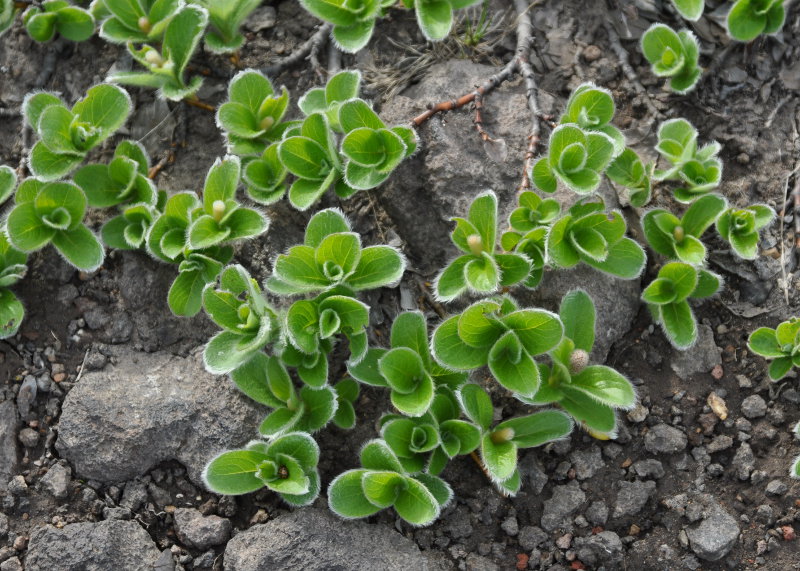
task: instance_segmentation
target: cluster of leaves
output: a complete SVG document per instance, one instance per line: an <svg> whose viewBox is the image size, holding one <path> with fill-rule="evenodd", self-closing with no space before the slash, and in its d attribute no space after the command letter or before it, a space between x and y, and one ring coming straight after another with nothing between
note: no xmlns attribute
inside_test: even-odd
<svg viewBox="0 0 800 571"><path fill-rule="evenodd" d="M351 71L344 71L332 76L325 87L312 89L301 98L298 104L306 119L300 121L283 121L290 100L286 88L278 96L268 79L255 70L247 70L235 76L229 87L229 99L220 108L217 119L227 138L230 152L240 155L245 163L245 179L250 197L261 203L271 203L281 198L287 190L291 205L304 211L317 201L331 186L339 197L346 198L358 191L374 188L384 182L401 162L416 150L417 138L414 130L404 126L387 127L366 101L359 99L360 73ZM290 186L285 180L290 173L296 177Z"/></svg>
<svg viewBox="0 0 800 571"><path fill-rule="evenodd" d="M684 94L692 90L697 83L702 73L698 63L699 57L699 46L696 38L693 33L686 29L676 32L666 24L654 23L643 35L641 41L642 52L649 63L654 74L660 77L668 77L670 89L680 94Z"/></svg>
<svg viewBox="0 0 800 571"><path fill-rule="evenodd" d="M46 0L39 6L33 5L27 8L23 15L23 22L30 37L39 42L47 42L54 38L56 34L75 42L85 41L94 34L95 20L90 12L78 6L72 5L65 0Z"/></svg>
<svg viewBox="0 0 800 571"><path fill-rule="evenodd" d="M781 29L785 21L785 11L784 0L736 0L727 15L727 29L729 37L742 42L750 42L762 34L777 34ZM672 0L673 5L684 19L696 22L702 15L704 7L704 0Z"/></svg>
<svg viewBox="0 0 800 571"><path fill-rule="evenodd" d="M24 317L25 312L22 304L9 288L23 278L27 271L27 255L10 244L4 228L0 232L0 339L4 339L15 335ZM15 172L9 166L0 166L0 204L4 203L13 193L17 184L17 178Z"/></svg>
<svg viewBox="0 0 800 571"><path fill-rule="evenodd" d="M718 156L721 146L715 141L698 148L698 132L690 122L681 117L663 122L658 128L656 151L669 163L669 167L663 170L654 169L653 178L658 181L677 181L680 185L674 192L674 196L679 202L688 203L716 189L720 185L722 174L722 163Z"/></svg>
<svg viewBox="0 0 800 571"><path fill-rule="evenodd" d="M386 11L395 4L390 0L335 0L331 1L321 0L301 0L301 5L313 16L333 25L332 36L338 47L344 51L354 53L366 46L372 36L377 20L385 15ZM433 41L442 40L449 34L453 24L453 11L471 6L481 0L403 0L402 4L407 9L414 9L420 29L426 38Z"/></svg>
<svg viewBox="0 0 800 571"><path fill-rule="evenodd" d="M772 380L778 380L782 378L795 366L800 366L800 319L795 317L778 325L775 329L762 327L752 332L748 340L748 349L772 361L767 372Z"/></svg>

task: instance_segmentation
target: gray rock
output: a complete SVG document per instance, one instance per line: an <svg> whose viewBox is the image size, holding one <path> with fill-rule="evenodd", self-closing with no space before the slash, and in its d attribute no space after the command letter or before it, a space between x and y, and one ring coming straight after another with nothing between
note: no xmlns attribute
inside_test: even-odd
<svg viewBox="0 0 800 571"><path fill-rule="evenodd" d="M712 441L707 447L707 451L710 455L721 451L726 450L732 447L734 442L732 437L723 434L715 437Z"/></svg>
<svg viewBox="0 0 800 571"><path fill-rule="evenodd" d="M609 513L609 507L603 502L599 501L595 501L590 504L585 513L585 516L590 523L594 525L605 525L608 519Z"/></svg>
<svg viewBox="0 0 800 571"><path fill-rule="evenodd" d="M17 410L12 401L5 401L0 404L0 492L7 490L7 485L13 474L16 472L18 463L18 448L17 441L18 415Z"/></svg>
<svg viewBox="0 0 800 571"><path fill-rule="evenodd" d="M510 516L501 523L501 528L507 535L512 536L516 536L519 532L519 526L517 518L513 516Z"/></svg>
<svg viewBox="0 0 800 571"><path fill-rule="evenodd" d="M646 459L635 462L632 466L636 474L641 478L649 478L660 479L666 474L662 463L655 459Z"/></svg>
<svg viewBox="0 0 800 571"><path fill-rule="evenodd" d="M582 505L586 498L585 493L578 487L577 482L574 481L569 484L555 487L551 498L545 501L543 507L543 513L541 519L541 527L547 531L552 531L560 527L569 527L571 524L571 519L578 508Z"/></svg>
<svg viewBox="0 0 800 571"><path fill-rule="evenodd" d="M767 405L764 399L759 395L755 394L749 396L742 401L741 408L742 413L746 418L751 419L759 418L765 416L767 411Z"/></svg>
<svg viewBox="0 0 800 571"><path fill-rule="evenodd" d="M307 508L287 514L264 524L256 525L236 535L226 546L224 558L224 571L260 571L266 569L302 569L306 571L321 571L357 569L410 569L422 571L437 571L447 569L448 565L424 553L411 541L388 527L370 525L364 522L341 520L326 510Z"/></svg>
<svg viewBox="0 0 800 571"><path fill-rule="evenodd" d="M105 571L114 570L137 571L152 571L154 562L158 559L160 552L144 529L137 522L109 520L96 523L79 523L67 525L62 529L46 526L35 529L31 534L26 561L26 571Z"/></svg>
<svg viewBox="0 0 800 571"><path fill-rule="evenodd" d="M687 445L687 438L685 434L679 430L666 424L662 423L651 428L645 436L645 448L652 453L675 453L685 449Z"/></svg>
<svg viewBox="0 0 800 571"><path fill-rule="evenodd" d="M71 462L78 476L103 482L124 481L141 475L160 462L175 459L186 465L189 476L196 484L201 484L201 472L205 464L218 452L245 444L254 434L255 428L264 415L263 409L237 391L228 379L216 377L205 371L199 354L184 358L163 354L134 353L125 349L118 349L117 364L100 371L87 373L69 394L64 402L56 448L62 456Z"/></svg>
<svg viewBox="0 0 800 571"><path fill-rule="evenodd" d="M500 571L500 568L491 560L475 553L469 553L465 560L465 571Z"/></svg>
<svg viewBox="0 0 800 571"><path fill-rule="evenodd" d="M21 562L18 557L13 557L9 559L0 563L0 571L23 571L23 567Z"/></svg>
<svg viewBox="0 0 800 571"><path fill-rule="evenodd" d="M739 535L739 527L736 519L722 508L716 501L711 500L706 516L700 524L686 530L691 549L699 558L709 561L716 561L722 558L733 548Z"/></svg>
<svg viewBox="0 0 800 571"><path fill-rule="evenodd" d="M654 481L619 481L617 498L614 507L613 517L632 516L636 515L642 510L649 499L655 493L656 485Z"/></svg>
<svg viewBox="0 0 800 571"><path fill-rule="evenodd" d="M550 535L537 526L525 526L520 529L517 539L520 545L525 551L530 551L545 543L550 537Z"/></svg>
<svg viewBox="0 0 800 571"><path fill-rule="evenodd" d="M683 351L675 351L671 364L671 368L681 379L685 380L693 374L710 372L716 365L721 364L721 351L715 342L712 329L707 325L701 323L698 327L698 335L697 342L690 349Z"/></svg>
<svg viewBox="0 0 800 571"><path fill-rule="evenodd" d="M601 451L598 446L594 445L588 450L575 450L570 455L570 459L573 465L578 480L583 480L591 478L600 470L605 467L605 463L602 458Z"/></svg>
<svg viewBox="0 0 800 571"><path fill-rule="evenodd" d="M27 483L22 475L16 475L8 481L7 488L8 492L16 496L20 496L26 494L28 490Z"/></svg>
<svg viewBox="0 0 800 571"><path fill-rule="evenodd" d="M71 468L58 463L52 466L39 482L41 487L57 499L63 499L67 497L69 493L69 486L72 474Z"/></svg>
<svg viewBox="0 0 800 571"><path fill-rule="evenodd" d="M788 490L788 486L784 481L776 479L769 482L766 487L766 491L767 495L776 496L783 496Z"/></svg>
<svg viewBox="0 0 800 571"><path fill-rule="evenodd" d="M540 462L533 450L529 450L522 453L519 463L519 467L524 483L524 487L527 492L534 495L540 494L548 481L548 476L544 471Z"/></svg>
<svg viewBox="0 0 800 571"><path fill-rule="evenodd" d="M126 483L120 505L127 508L132 511L136 511L140 507L146 502L147 502L148 496L147 488L143 482L137 480Z"/></svg>
<svg viewBox="0 0 800 571"><path fill-rule="evenodd" d="M103 507L103 519L110 520L129 520L132 518L132 514L131 510L125 507Z"/></svg>
<svg viewBox="0 0 800 571"><path fill-rule="evenodd" d="M27 427L20 430L18 437L20 442L27 448L35 448L39 441L39 434L36 430Z"/></svg>
<svg viewBox="0 0 800 571"><path fill-rule="evenodd" d="M173 515L178 538L186 545L202 551L214 546L223 544L230 537L232 526L230 520L215 515L203 516L198 510L189 508L178 508Z"/></svg>
<svg viewBox="0 0 800 571"><path fill-rule="evenodd" d="M618 535L611 531L604 531L587 537L580 537L575 539L574 544L574 548L577 552L578 558L582 563L591 565L593 569L604 565L609 569L617 569L622 562L624 555L624 551L622 543Z"/></svg>
<svg viewBox="0 0 800 571"><path fill-rule="evenodd" d="M755 467L755 457L751 447L748 443L744 442L740 446L733 458L731 463L738 478L743 481L748 480Z"/></svg>
<svg viewBox="0 0 800 571"><path fill-rule="evenodd" d="M24 422L27 420L32 406L36 399L38 391L38 385L36 379L33 375L26 375L16 397L17 406L20 416Z"/></svg>
<svg viewBox="0 0 800 571"><path fill-rule="evenodd" d="M0 512L0 538L4 537L8 534L9 530L9 519L4 513Z"/></svg>

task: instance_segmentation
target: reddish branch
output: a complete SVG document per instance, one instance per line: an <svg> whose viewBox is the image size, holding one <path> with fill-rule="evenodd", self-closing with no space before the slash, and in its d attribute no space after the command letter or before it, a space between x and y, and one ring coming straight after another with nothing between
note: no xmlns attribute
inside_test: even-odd
<svg viewBox="0 0 800 571"><path fill-rule="evenodd" d="M456 99L429 106L427 110L410 121L413 127L418 127L437 114L453 110L472 104L475 111L474 124L479 135L483 141L492 141L491 137L484 129L482 116L483 98L502 84L518 74L522 77L526 87L526 96L531 118L531 124L528 136L528 143L523 162L523 174L518 189L522 191L530 188L529 174L540 140L540 119L541 113L536 95L537 89L533 69L530 63L530 55L532 40L532 25L528 12L530 6L523 0L514 0L515 8L517 12L517 45L514 58L498 73L479 86L475 90Z"/></svg>

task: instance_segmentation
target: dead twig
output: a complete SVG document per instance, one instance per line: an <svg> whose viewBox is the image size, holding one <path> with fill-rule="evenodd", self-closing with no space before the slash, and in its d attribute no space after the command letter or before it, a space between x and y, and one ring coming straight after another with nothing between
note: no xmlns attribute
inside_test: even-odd
<svg viewBox="0 0 800 571"><path fill-rule="evenodd" d="M332 24L326 23L319 27L315 33L303 44L288 56L280 61L270 66L266 67L262 72L269 77L274 77L280 74L284 70L297 64L307 58L311 61L315 71L320 69L318 58L318 54L332 28Z"/></svg>

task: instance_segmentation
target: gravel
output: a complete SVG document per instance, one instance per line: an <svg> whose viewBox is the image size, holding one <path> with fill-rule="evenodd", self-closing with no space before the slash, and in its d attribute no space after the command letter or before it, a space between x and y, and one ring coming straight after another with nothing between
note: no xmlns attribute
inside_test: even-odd
<svg viewBox="0 0 800 571"><path fill-rule="evenodd" d="M0 491L5 491L9 481L16 472L18 461L18 448L16 434L18 423L17 409L12 401L5 401L0 404Z"/></svg>
<svg viewBox="0 0 800 571"><path fill-rule="evenodd" d="M759 418L765 416L767 412L767 405L764 399L759 395L752 395L747 397L742 401L741 408L742 413L746 418L751 419Z"/></svg>
<svg viewBox="0 0 800 571"><path fill-rule="evenodd" d="M651 496L655 493L656 485L654 481L619 481L617 484L618 492L614 508L613 517L632 516L637 515L644 507Z"/></svg>
<svg viewBox="0 0 800 571"><path fill-rule="evenodd" d="M751 447L748 443L744 442L740 446L733 458L731 464L739 480L745 481L748 480L755 467L755 457Z"/></svg>
<svg viewBox="0 0 800 571"><path fill-rule="evenodd" d="M72 474L71 467L57 463L51 467L38 483L46 491L54 497L58 499L65 499L69 494L69 486Z"/></svg>
<svg viewBox="0 0 800 571"><path fill-rule="evenodd" d="M555 486L551 498L545 501L542 514L541 523L542 528L548 531L552 531L560 527L571 527L571 520L573 515L586 499L585 493L578 486L576 481L566 485Z"/></svg>
<svg viewBox="0 0 800 571"><path fill-rule="evenodd" d="M203 516L198 510L189 508L178 508L174 514L174 519L176 531L181 542L190 547L200 550L205 550L211 547L222 544L230 538L232 527L230 520L215 515Z"/></svg>
<svg viewBox="0 0 800 571"><path fill-rule="evenodd" d="M667 454L675 453L684 450L688 444L687 436L678 429L663 423L661 423L651 428L645 436L645 448L650 452L656 454L660 453Z"/></svg>
<svg viewBox="0 0 800 571"><path fill-rule="evenodd" d="M709 561L716 561L728 554L735 544L739 535L739 527L736 519L723 509L716 501L712 499L706 515L700 524L687 530L687 534L691 549L699 558Z"/></svg>

